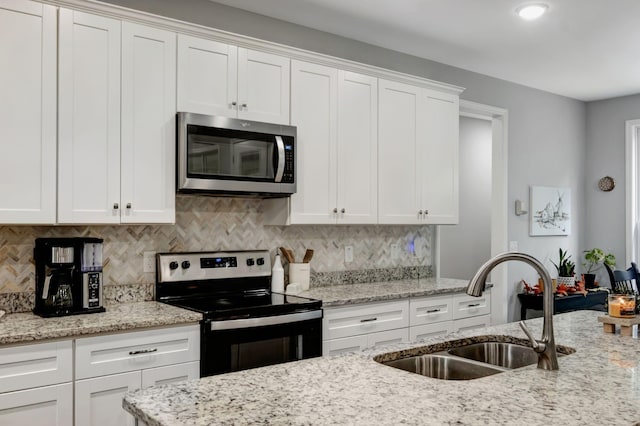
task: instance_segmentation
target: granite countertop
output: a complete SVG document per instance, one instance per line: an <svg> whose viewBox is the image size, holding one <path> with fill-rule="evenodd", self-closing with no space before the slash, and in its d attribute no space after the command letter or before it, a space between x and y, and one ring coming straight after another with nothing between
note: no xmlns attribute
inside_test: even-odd
<svg viewBox="0 0 640 426"><path fill-rule="evenodd" d="M420 279L412 279L384 282L313 287L298 294L300 296L323 300L323 307L337 306L351 304L390 300L405 298L465 292L469 281L456 279L440 278L424 278Z"/></svg>
<svg viewBox="0 0 640 426"><path fill-rule="evenodd" d="M554 316L556 343L577 349L575 353L559 358L560 371L546 371L530 366L478 379L465 381L449 381L434 379L396 369L376 363L372 358L377 354L436 343L456 338L492 334L502 334L525 337L516 322L427 340L419 344L395 345L367 353L355 353L332 357L322 357L150 388L126 394L123 404L125 409L150 426L237 424L363 424L500 424L509 425L526 423L532 425L634 424L640 421L640 361L637 337L624 337L619 334L604 334L597 318L604 313L591 311L579 311ZM541 335L542 317L526 321L536 337Z"/></svg>
<svg viewBox="0 0 640 426"><path fill-rule="evenodd" d="M149 302L126 303L107 305L105 313L97 313L48 318L43 318L31 313L20 313L8 314L0 319L0 345L18 343L24 343L49 339L64 338L118 331L125 331L140 328L176 325L200 322L203 316L199 313L186 310L161 303L151 301Z"/></svg>

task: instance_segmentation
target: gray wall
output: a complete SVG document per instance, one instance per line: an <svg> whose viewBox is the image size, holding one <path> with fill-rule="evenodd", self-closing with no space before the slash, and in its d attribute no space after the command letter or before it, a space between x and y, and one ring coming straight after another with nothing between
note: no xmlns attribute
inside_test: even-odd
<svg viewBox="0 0 640 426"><path fill-rule="evenodd" d="M465 117L460 117L460 124L460 216L458 225L440 227L440 275L445 277L470 280L478 269L491 256L491 179L492 127L489 121Z"/></svg>
<svg viewBox="0 0 640 426"><path fill-rule="evenodd" d="M625 120L640 119L640 95L629 96L587 103L587 158L585 163L586 175L586 235L585 248L598 247L611 251L616 255L619 269L625 269L628 265L624 264L626 255L625 242ZM616 180L616 188L611 193L598 190L598 180L607 174Z"/></svg>
<svg viewBox="0 0 640 426"><path fill-rule="evenodd" d="M509 113L509 167L508 180L509 220L508 227L509 239L519 241L520 249L544 260L553 273L553 267L548 261L549 256L555 259L558 247L566 248L577 257L583 244L585 200L584 201L586 105L581 102L446 65L247 12L204 0L108 0L108 2L236 33L394 70L466 87L461 98L508 109ZM570 237L528 237L527 215L516 218L512 212L515 199L527 199L530 184L572 188L573 208L572 228ZM517 319L518 303L515 295L520 278L535 281L535 274L531 268L511 263L509 267L509 318ZM553 64L539 64L542 68Z"/></svg>

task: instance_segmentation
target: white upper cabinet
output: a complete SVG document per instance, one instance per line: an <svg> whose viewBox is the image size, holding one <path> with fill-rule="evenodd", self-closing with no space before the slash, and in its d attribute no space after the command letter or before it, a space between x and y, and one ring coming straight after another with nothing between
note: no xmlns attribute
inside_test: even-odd
<svg viewBox="0 0 640 426"><path fill-rule="evenodd" d="M379 79L379 158L378 179L379 195L379 224L414 224L419 223L419 187L418 162L416 151L420 136L419 131L421 89L415 86Z"/></svg>
<svg viewBox="0 0 640 426"><path fill-rule="evenodd" d="M266 223L313 224L358 224L377 223L377 78L320 65L293 60L291 83L291 124L297 127L297 191L290 199L266 200Z"/></svg>
<svg viewBox="0 0 640 426"><path fill-rule="evenodd" d="M176 33L170 32L123 21L122 28L122 85L121 194L121 223L171 223L175 221L175 163L176 79Z"/></svg>
<svg viewBox="0 0 640 426"><path fill-rule="evenodd" d="M338 139L337 160L337 222L353 224L377 224L378 191L377 178L377 114L378 78L345 71L338 71Z"/></svg>
<svg viewBox="0 0 640 426"><path fill-rule="evenodd" d="M297 224L330 224L336 222L336 189L337 169L336 165L338 76L338 71L333 68L293 60L292 65L292 99L291 124L297 127L296 147L297 151L297 192L291 198L290 222Z"/></svg>
<svg viewBox="0 0 640 426"><path fill-rule="evenodd" d="M459 113L458 96L400 83L380 80L379 127L379 224L458 224L458 144L458 119Z"/></svg>
<svg viewBox="0 0 640 426"><path fill-rule="evenodd" d="M58 222L63 223L120 223L120 218L120 48L120 21L60 8L59 49L59 91Z"/></svg>
<svg viewBox="0 0 640 426"><path fill-rule="evenodd" d="M0 127L2 134L0 153L0 223L54 224L56 220L56 118L57 50L56 44L57 20L55 7L24 0L0 2Z"/></svg>
<svg viewBox="0 0 640 426"><path fill-rule="evenodd" d="M459 96L442 93L424 88L422 94L424 111L419 121L424 127L423 133L424 137L418 145L418 150L421 196L421 203L420 208L423 212L423 222L430 224L457 224L459 219Z"/></svg>
<svg viewBox="0 0 640 426"><path fill-rule="evenodd" d="M175 33L65 9L60 9L59 110L58 203L58 223L170 223L175 221L175 97L176 37Z"/></svg>
<svg viewBox="0 0 640 426"><path fill-rule="evenodd" d="M178 89L177 110L212 115L219 115L280 124L289 124L289 96L290 62L289 58L181 34L178 37Z"/></svg>

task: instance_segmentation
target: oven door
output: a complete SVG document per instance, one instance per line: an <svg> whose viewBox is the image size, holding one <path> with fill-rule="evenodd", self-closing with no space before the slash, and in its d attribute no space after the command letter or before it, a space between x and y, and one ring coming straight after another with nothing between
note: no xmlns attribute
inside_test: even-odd
<svg viewBox="0 0 640 426"><path fill-rule="evenodd" d="M201 349L201 377L304 359L322 355L322 309L276 316L220 321L204 320L202 324Z"/></svg>
<svg viewBox="0 0 640 426"><path fill-rule="evenodd" d="M178 113L178 190L187 192L192 191L205 191L215 193L283 193L290 194L295 192L295 134L297 130L293 127L269 124L229 118L188 113Z"/></svg>

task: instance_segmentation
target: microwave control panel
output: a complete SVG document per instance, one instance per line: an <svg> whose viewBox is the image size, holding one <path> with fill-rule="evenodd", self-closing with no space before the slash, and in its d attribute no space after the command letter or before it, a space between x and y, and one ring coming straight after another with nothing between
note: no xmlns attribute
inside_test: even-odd
<svg viewBox="0 0 640 426"><path fill-rule="evenodd" d="M285 162L283 175L282 180L283 183L294 183L295 179L294 166L295 160L294 151L294 147L293 142L285 141L284 145L285 157Z"/></svg>

